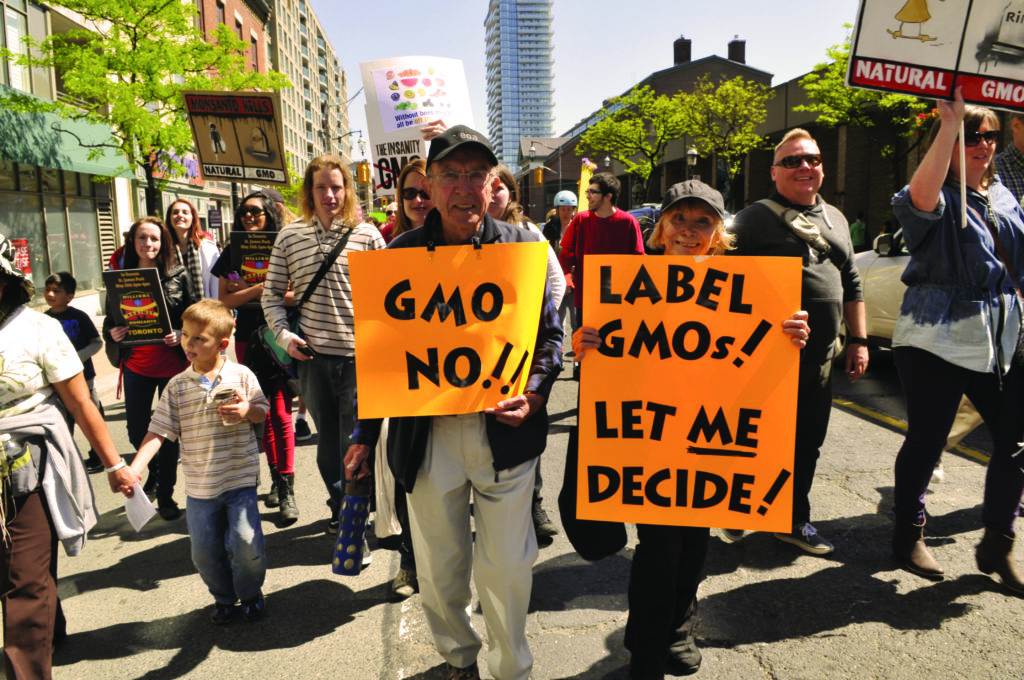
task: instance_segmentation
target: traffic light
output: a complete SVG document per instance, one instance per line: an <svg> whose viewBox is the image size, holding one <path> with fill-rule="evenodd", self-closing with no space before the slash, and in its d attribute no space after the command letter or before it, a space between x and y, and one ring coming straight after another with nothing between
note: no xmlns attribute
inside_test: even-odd
<svg viewBox="0 0 1024 680"><path fill-rule="evenodd" d="M357 182L360 184L369 184L371 179L369 161L364 160L357 163Z"/></svg>
<svg viewBox="0 0 1024 680"><path fill-rule="evenodd" d="M543 174L544 168L541 166L533 169L533 185L539 186L543 184L544 180Z"/></svg>

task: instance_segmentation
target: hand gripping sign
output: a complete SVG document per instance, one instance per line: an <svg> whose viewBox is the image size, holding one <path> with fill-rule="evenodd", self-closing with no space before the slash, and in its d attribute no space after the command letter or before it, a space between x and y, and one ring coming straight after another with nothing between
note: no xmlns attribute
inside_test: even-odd
<svg viewBox="0 0 1024 680"><path fill-rule="evenodd" d="M356 360L359 418L447 415L477 412L523 392L531 365L546 280L547 242L529 242L470 246L445 246L430 250L423 248L401 248L350 254L349 264L355 311Z"/></svg>
<svg viewBox="0 0 1024 680"><path fill-rule="evenodd" d="M590 256L585 261L584 324L599 329L603 346L584 357L581 378L579 420L578 516L583 519L789 532L792 518L792 478L799 351L781 329L782 322L800 308L800 261L793 258L754 257Z"/></svg>

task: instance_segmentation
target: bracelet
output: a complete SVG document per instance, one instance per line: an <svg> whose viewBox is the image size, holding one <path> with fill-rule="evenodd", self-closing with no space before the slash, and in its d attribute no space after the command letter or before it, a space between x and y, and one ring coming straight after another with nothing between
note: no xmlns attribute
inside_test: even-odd
<svg viewBox="0 0 1024 680"><path fill-rule="evenodd" d="M869 344L867 337L851 336L846 336L846 343L850 345L862 345L866 346Z"/></svg>
<svg viewBox="0 0 1024 680"><path fill-rule="evenodd" d="M122 457L115 465L110 467L106 467L105 470L106 473L112 473L124 468L128 466Z"/></svg>

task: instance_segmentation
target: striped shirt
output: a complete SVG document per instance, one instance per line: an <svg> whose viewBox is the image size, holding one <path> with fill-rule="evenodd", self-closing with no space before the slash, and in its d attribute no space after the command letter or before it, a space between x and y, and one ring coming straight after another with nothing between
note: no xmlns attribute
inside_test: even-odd
<svg viewBox="0 0 1024 680"><path fill-rule="evenodd" d="M1024 154L1012 142L1006 150L996 156L995 161L996 169L1000 180L1010 191L1019 203L1024 204Z"/></svg>
<svg viewBox="0 0 1024 680"><path fill-rule="evenodd" d="M234 489L258 486L259 478L259 451L253 424L247 420L225 427L217 410L218 405L208 400L209 391L232 386L247 399L251 408L267 411L269 406L256 378L249 368L226 359L219 375L208 388L201 383L202 375L190 367L169 381L152 416L148 431L171 441L180 439L180 455L186 495L199 499L210 499Z"/></svg>
<svg viewBox="0 0 1024 680"><path fill-rule="evenodd" d="M272 252L261 300L265 317L280 346L285 349L296 335L289 330L284 297L291 281L296 301L300 299L324 260L348 228L336 221L330 230L324 230L315 216L311 222L296 222L279 232ZM320 355L350 356L355 353L353 308L348 265L348 252L385 249L385 242L377 229L368 223L353 227L347 245L299 312L299 327L306 342Z"/></svg>

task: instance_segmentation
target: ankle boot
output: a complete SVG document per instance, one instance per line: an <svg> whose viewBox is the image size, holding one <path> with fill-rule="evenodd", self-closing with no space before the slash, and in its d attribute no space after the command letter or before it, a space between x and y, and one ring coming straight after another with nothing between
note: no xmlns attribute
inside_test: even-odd
<svg viewBox="0 0 1024 680"><path fill-rule="evenodd" d="M280 500L280 520L282 525L287 525L294 524L299 517L299 511L295 500L294 491L294 474L290 473L281 473L279 476L278 489L278 493Z"/></svg>
<svg viewBox="0 0 1024 680"><path fill-rule="evenodd" d="M1014 538L986 527L983 538L976 550L976 559L979 570L985 574L998 573L1005 587L1018 594L1024 594L1024 577L1013 562L1012 555Z"/></svg>
<svg viewBox="0 0 1024 680"><path fill-rule="evenodd" d="M695 596L689 604L678 627L673 631L665 667L668 674L676 676L687 676L698 672L702 662L702 653L697 645L694 632L696 624L697 601Z"/></svg>
<svg viewBox="0 0 1024 680"><path fill-rule="evenodd" d="M903 567L915 574L934 580L942 580L944 576L944 571L925 545L924 538L924 523L918 524L897 522L894 528L892 543L893 554L896 560L900 562Z"/></svg>
<svg viewBox="0 0 1024 680"><path fill-rule="evenodd" d="M271 484L270 489L265 498L265 505L269 508L278 507L280 503L279 494L280 476L276 469L271 466L270 469Z"/></svg>

